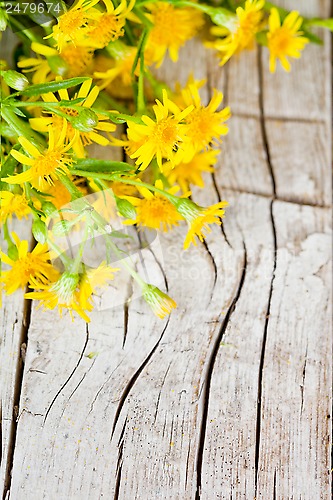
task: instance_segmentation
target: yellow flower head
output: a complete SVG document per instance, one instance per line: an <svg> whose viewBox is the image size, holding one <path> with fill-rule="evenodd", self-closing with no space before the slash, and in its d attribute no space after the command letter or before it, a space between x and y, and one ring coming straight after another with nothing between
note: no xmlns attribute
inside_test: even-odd
<svg viewBox="0 0 333 500"><path fill-rule="evenodd" d="M42 152L35 146L28 141L25 137L19 137L18 140L22 147L31 156L27 156L20 152L13 149L11 151L12 156L23 165L29 166L30 168L18 174L1 179L10 184L22 184L26 182L31 182L32 186L41 191L47 189L48 185L52 185L59 175L63 174L68 175L69 173L68 167L72 165L72 159L65 153L71 148L72 144L64 145L64 139L66 134L67 122L63 120L63 128L56 142L55 140L54 131L50 126L49 131L49 140L48 149Z"/></svg>
<svg viewBox="0 0 333 500"><path fill-rule="evenodd" d="M189 229L184 242L184 249L187 249L192 242L195 246L196 244L195 236L197 236L201 242L211 230L209 226L211 224L216 224L221 225L221 218L225 215L224 207L228 205L227 201L222 201L207 208L201 207L188 199L183 199L179 198L177 204L177 210L187 221L189 225Z"/></svg>
<svg viewBox="0 0 333 500"><path fill-rule="evenodd" d="M203 188L204 186L204 182L202 176L203 172L214 172L214 167L212 166L216 163L219 150L211 150L202 152L197 154L188 162L181 162L173 167L169 162L164 164L163 165L163 174L167 177L168 181L171 185L178 184L185 194L189 189L191 184Z"/></svg>
<svg viewBox="0 0 333 500"><path fill-rule="evenodd" d="M27 218L27 215L31 212L26 195L22 194L13 193L9 191L0 191L0 223L4 223L7 219L7 218L12 219L12 215L15 215L18 219Z"/></svg>
<svg viewBox="0 0 333 500"><path fill-rule="evenodd" d="M228 134L228 128L225 122L231 115L229 107L222 109L221 111L217 111L223 99L223 94L214 89L213 96L207 106L203 106L201 102L199 93L198 86L194 84L189 84L182 92L184 103L187 107L193 104L194 108L186 119L186 135L193 149L193 154L203 149L207 148L210 144L215 144L214 140L220 141L220 136Z"/></svg>
<svg viewBox="0 0 333 500"><path fill-rule="evenodd" d="M93 126L91 131L85 132L77 130L69 123L66 130L65 143L72 143L72 147L77 157L82 158L85 156L85 146L95 143L105 146L109 144L109 140L100 134L100 132L112 132L116 130L116 126L110 122L106 116L97 114L98 121L97 125ZM88 79L82 84L80 89L73 99L80 98L84 98L78 105L84 109L88 109L92 107L98 96L100 90L95 85L91 90L92 79ZM49 125L55 130L59 132L63 126L64 119L52 113L51 116L34 118L30 119L31 127L35 130L41 132L47 132ZM50 92L41 96L45 102L59 102L54 94ZM71 118L79 116L79 111L72 109L64 108L61 110ZM69 95L66 89L58 90L60 100L69 100Z"/></svg>
<svg viewBox="0 0 333 500"><path fill-rule="evenodd" d="M34 280L37 283L47 283L49 280L56 279L58 273L49 262L50 257L47 245L38 243L34 249L30 252L28 250L28 242L24 240L20 241L17 235L14 232L12 235L15 242L18 254L18 258L14 260L10 258L0 250L0 255L3 263L9 265L12 269L3 271L0 278L0 282L3 283L5 289L8 295L14 292L19 288L24 289L26 285Z"/></svg>
<svg viewBox="0 0 333 500"><path fill-rule="evenodd" d="M287 57L298 58L302 55L300 53L309 41L307 38L302 36L302 31L299 31L303 22L303 20L296 11L292 11L287 15L282 24L280 18L278 10L272 7L269 19L269 31L267 34L268 47L270 54L270 59L269 63L270 71L274 74L276 67L276 60L278 59L285 71L290 71L291 67Z"/></svg>
<svg viewBox="0 0 333 500"><path fill-rule="evenodd" d="M33 72L32 81L35 84L43 83L53 79L58 75L69 78L80 76L89 71L92 65L93 55L93 49L86 46L75 45L71 42L66 42L60 55L56 49L39 43L33 42L31 45L32 50L37 54L37 58L23 58L18 63L18 67L23 68L23 72ZM45 56L45 59L39 56Z"/></svg>
<svg viewBox="0 0 333 500"><path fill-rule="evenodd" d="M149 17L154 26L150 32L147 44L147 50L149 50L152 61L157 63L157 67L161 65L168 50L170 57L173 61L178 61L178 51L188 40L195 36L199 29L203 24L203 15L194 8L177 8L167 2L155 2L148 6L150 13Z"/></svg>
<svg viewBox="0 0 333 500"><path fill-rule="evenodd" d="M81 274L66 271L55 281L47 283L38 283L34 280L31 280L31 287L40 290L24 294L27 299L40 300L44 308L51 309L58 307L61 316L63 309L68 309L72 316L73 310L87 322L91 321L85 312L93 310L93 306L91 302L91 297L97 288L104 285L115 276L113 273L118 269L111 269L103 263L96 269L92 269Z"/></svg>
<svg viewBox="0 0 333 500"><path fill-rule="evenodd" d="M124 27L126 20L126 18L135 5L135 0L130 0L128 6L126 0L121 0L120 4L115 9L111 0L103 0L106 7L106 12L100 12L96 14L96 18L92 29L88 31L87 38L87 43L96 48L101 49L107 46L111 41L113 42L124 35Z"/></svg>
<svg viewBox="0 0 333 500"><path fill-rule="evenodd" d="M125 221L124 223L129 225L136 224L142 227L147 227L167 232L172 226L176 226L182 218L175 207L166 197L159 193L152 194L146 187L138 187L139 190L143 198L130 197L129 200L136 208L136 219ZM159 180L154 184L158 189L163 189L163 183ZM168 191L172 194L179 189L177 186Z"/></svg>
<svg viewBox="0 0 333 500"><path fill-rule="evenodd" d="M127 133L129 140L142 145L135 152L131 154L131 158L137 158L136 163L142 170L148 167L153 158L156 157L158 165L162 168L162 158L165 158L172 162L181 157L184 153L182 142L184 140L185 126L182 122L187 115L192 111L193 106L188 107L182 111L171 101L168 98L165 90L163 90L163 103L156 99L157 104L153 106L156 121L145 115L142 116L143 125L131 122L128 122L128 129ZM169 117L170 112L172 113Z"/></svg>
<svg viewBox="0 0 333 500"><path fill-rule="evenodd" d="M91 8L99 2L99 0L77 0L71 8L58 17L58 23L54 26L51 34L45 37L45 39L52 37L56 42L57 48L61 52L66 42L71 41L75 44L79 44L84 41L87 33L88 23L96 18L96 10Z"/></svg>
<svg viewBox="0 0 333 500"><path fill-rule="evenodd" d="M155 286L150 284L145 284L142 289L144 299L149 305L157 316L162 319L171 313L172 309L176 308L177 306L176 302L170 297Z"/></svg>
<svg viewBox="0 0 333 500"><path fill-rule="evenodd" d="M221 65L223 65L230 59L232 55L238 53L243 50L253 48L256 33L257 33L262 29L264 12L263 8L266 0L246 0L244 7L237 7L236 12L236 16L227 27L220 27L220 26L212 28L212 34L224 37L206 45L217 49L220 53L221 57Z"/></svg>

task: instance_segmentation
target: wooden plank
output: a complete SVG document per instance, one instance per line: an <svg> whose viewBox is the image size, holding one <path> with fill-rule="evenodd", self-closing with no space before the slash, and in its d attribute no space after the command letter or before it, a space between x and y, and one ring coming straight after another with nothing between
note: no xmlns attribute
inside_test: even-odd
<svg viewBox="0 0 333 500"><path fill-rule="evenodd" d="M229 122L229 133L223 140L221 148L222 151L218 159L215 177L219 184L225 188L270 196L273 194L273 186L271 174L267 161L267 156L264 144L261 124L259 118L232 116Z"/></svg>
<svg viewBox="0 0 333 500"><path fill-rule="evenodd" d="M262 378L262 413L260 436L260 455L258 475L258 498L300 498L305 499L318 498L330 498L331 488L331 473L330 456L332 441L331 431L332 387L332 356L331 263L332 259L331 236L331 210L308 207L302 207L276 202L274 206L274 216L277 234L277 261L268 328Z"/></svg>
<svg viewBox="0 0 333 500"><path fill-rule="evenodd" d="M26 336L30 312L28 303L23 300L24 291L20 290L9 296L3 296L1 307L0 322L0 371L1 391L0 395L1 441L0 485L1 491L8 486L9 473L11 466L12 450L15 443L15 437L16 419L18 415L18 407L22 372L24 360ZM21 238L29 241L31 237L30 226L26 221L21 221L13 220L11 227ZM1 248L6 248L0 231Z"/></svg>
<svg viewBox="0 0 333 500"><path fill-rule="evenodd" d="M274 174L277 197L297 202L318 205L331 205L332 199L331 164L331 135L330 128L322 123L298 123L286 121L266 120L266 127L270 156L270 160Z"/></svg>
<svg viewBox="0 0 333 500"><path fill-rule="evenodd" d="M331 256L330 211L311 207L303 207L281 202L274 202L272 223L269 229L258 218L258 206L254 215L257 222L255 239L258 243L259 254L251 253L241 294L223 337L223 343L216 357L210 390L206 437L203 458L202 498L210 499L212 492L219 492L218 498L300 498L304 499L329 498L331 489L329 474L331 432L329 419L332 389L330 362L332 358L332 343L330 303L331 279L329 264ZM273 234L276 230L277 237L276 268L272 266ZM267 229L270 234L270 247L267 243ZM272 295L267 291L270 282L272 286Z"/></svg>
<svg viewBox="0 0 333 500"><path fill-rule="evenodd" d="M291 74L286 73L282 68L278 67L275 74L271 74L268 69L269 59L268 50L264 47L262 55L263 75L263 94L265 115L269 117L305 120L329 121L331 116L331 88L330 84L331 66L331 37L329 32L320 30L318 34L324 39L324 46L312 44L307 45L300 59L291 61L292 67ZM280 0L278 4L287 8L301 11L304 16L311 16L330 17L330 0L321 1L315 0L299 3L292 0Z"/></svg>

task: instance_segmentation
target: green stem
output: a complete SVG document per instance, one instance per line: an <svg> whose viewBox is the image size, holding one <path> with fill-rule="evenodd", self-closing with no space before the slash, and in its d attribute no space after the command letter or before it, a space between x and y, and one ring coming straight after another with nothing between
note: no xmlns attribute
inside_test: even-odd
<svg viewBox="0 0 333 500"><path fill-rule="evenodd" d="M92 172L83 171L83 170L70 169L70 173L78 176L91 178L102 179L117 182L122 182L122 183L141 187L145 187L150 190L158 193L162 195L174 203L179 198L171 194L150 184L143 182L130 179L119 177L119 174L107 174Z"/></svg>
<svg viewBox="0 0 333 500"><path fill-rule="evenodd" d="M15 132L18 137L23 136L26 138L34 145L38 148L41 146L46 146L46 142L41 136L31 129L29 125L20 119L13 111L13 110L6 106L1 106L1 115L3 118L11 127Z"/></svg>
<svg viewBox="0 0 333 500"><path fill-rule="evenodd" d="M146 284L139 275L124 259L122 253L112 241L110 238L108 238L109 246L115 255L120 258L122 264L140 286L144 286ZM109 228L111 233L112 229L108 221L101 216L95 209L91 210L91 206L86 200L82 200L84 204L85 208L89 208L91 211L91 218L97 225L102 234L108 234L109 232L107 228ZM79 191L75 185L69 178L65 176L61 176L60 179L65 186L68 190L73 200L77 200L83 197L83 194Z"/></svg>

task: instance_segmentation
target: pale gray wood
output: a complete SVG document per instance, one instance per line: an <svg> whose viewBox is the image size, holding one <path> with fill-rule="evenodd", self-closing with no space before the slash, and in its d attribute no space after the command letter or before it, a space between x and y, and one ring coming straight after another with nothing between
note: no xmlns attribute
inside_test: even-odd
<svg viewBox="0 0 333 500"><path fill-rule="evenodd" d="M20 290L8 297L3 293L1 308L0 321L0 389L1 447L0 482L1 487L6 484L8 471L15 433L15 422L18 415L18 403L22 365L24 361L25 347L25 331L27 322L29 318L29 307L28 303L24 301L24 291ZM22 221L13 220L10 229L18 234L22 240L27 238L28 242L31 238L30 222ZM0 232L1 248L5 251L7 247Z"/></svg>
<svg viewBox="0 0 333 500"><path fill-rule="evenodd" d="M266 120L266 126L271 165L274 173L277 197L301 203L331 206L332 198L331 166L332 162L331 145L331 127L324 123L298 122L274 120Z"/></svg>
<svg viewBox="0 0 333 500"><path fill-rule="evenodd" d="M265 116L284 119L329 121L331 116L331 88L330 84L331 66L331 34L327 31L319 30L315 33L323 39L324 45L307 44L299 60L291 59L291 74L286 73L279 65L275 74L271 74L268 69L269 56L268 49L264 48L262 55L264 88L263 92ZM300 3L292 0L280 0L279 5L302 12L305 16L314 17L330 17L330 0L308 0Z"/></svg>
<svg viewBox="0 0 333 500"><path fill-rule="evenodd" d="M262 388L262 414L260 440L260 456L258 478L258 498L275 498L279 499L290 498L312 498L329 499L331 491L331 464L330 459L332 419L332 296L331 292L332 266L332 253L331 210L298 206L276 202L273 208L277 234L277 261L268 326Z"/></svg>
<svg viewBox="0 0 333 500"><path fill-rule="evenodd" d="M309 115L303 116L303 101L311 101L313 70L308 59L302 76L294 76L301 62L297 61L288 80L308 79L307 96L301 99L278 73L261 90L257 51L242 54L222 70L213 66L213 56L196 41L182 49L180 64L159 69L158 75L170 82L186 82L189 65L197 78L208 77L207 87L201 91L206 101L214 86L223 91L234 115L230 122L230 135L223 140L223 151L214 180L206 175L207 190L194 190L194 198L204 206L225 198L230 202L223 228L215 227L204 244L183 253L184 226L155 240L154 246L133 257L138 269L177 299L178 308L167 321L156 320L125 273L97 299L97 308L88 327L80 320L71 323L67 314L60 320L56 312L42 312L33 306L22 389L12 475L11 498L56 499L151 498L193 499L200 493L202 498L303 498L330 498L330 481L328 474L330 434L328 412L331 396L331 336L329 302L330 291L328 210L317 207L302 207L302 203L329 205L330 174L329 108L318 111L327 100L331 74L325 70L326 83L317 82L322 96L309 103ZM283 95L293 91L288 107L277 105L276 95ZM328 67L328 45L315 68ZM275 179L277 197L298 203L287 203L274 199L272 172ZM313 9L319 3L312 0L303 7ZM297 123L309 119L320 123ZM286 124L284 118L298 119ZM275 120L264 120L264 113Z"/></svg>
<svg viewBox="0 0 333 500"><path fill-rule="evenodd" d="M215 362L210 393L203 464L202 498L210 499L212 492L220 492L220 498L303 498L330 498L329 447L331 442L330 415L332 400L332 376L330 364L332 359L330 306L331 302L330 273L331 245L330 210L296 205L274 201L272 221L268 204L263 204L261 210L266 216L266 226L258 218L258 205L253 215L257 222L254 238L259 247L257 252L247 245L249 255L244 284L235 311L231 317ZM277 233L276 269L273 270L274 251L272 222ZM264 356L264 368L260 370L262 356ZM268 301L271 303L267 325ZM272 282L273 288L271 299L269 291ZM256 402L260 401L260 414Z"/></svg>

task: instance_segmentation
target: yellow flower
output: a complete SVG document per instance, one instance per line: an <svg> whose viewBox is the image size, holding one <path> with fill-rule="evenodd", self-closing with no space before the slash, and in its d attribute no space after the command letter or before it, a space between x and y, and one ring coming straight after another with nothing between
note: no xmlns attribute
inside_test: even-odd
<svg viewBox="0 0 333 500"><path fill-rule="evenodd" d="M94 142L100 145L105 146L109 144L109 140L100 134L100 132L112 132L116 130L116 126L112 123L108 122L106 116L97 114L98 124L93 127L91 131L85 132L77 130L69 123L68 124L65 139L66 144L72 141L72 147L77 157L82 158L86 155L84 147ZM73 99L80 98L85 99L77 105L87 109L92 107L98 96L100 90L95 85L91 90L92 79L88 79L82 84L80 89ZM49 125L55 130L59 132L63 126L64 119L54 114L48 117L30 118L30 124L33 129L40 132L47 132ZM54 94L50 92L41 96L45 102L59 102ZM78 110L66 108L60 109L71 118L79 116ZM58 91L60 100L69 100L68 90L64 89Z"/></svg>
<svg viewBox="0 0 333 500"><path fill-rule="evenodd" d="M188 223L189 229L184 242L184 249L187 249L192 242L196 246L196 235L202 242L208 233L211 232L210 224L216 224L221 225L221 218L225 215L224 207L228 205L226 200L205 208L199 206L190 200L189 199L179 198L176 204L177 210Z"/></svg>
<svg viewBox="0 0 333 500"><path fill-rule="evenodd" d="M157 316L162 319L166 316L171 313L172 309L176 308L177 306L176 302L170 297L155 286L150 284L146 284L142 287L143 295L144 299L149 305Z"/></svg>
<svg viewBox="0 0 333 500"><path fill-rule="evenodd" d="M5 289L8 295L14 292L19 288L23 288L33 280L37 283L47 283L48 281L56 278L58 274L51 264L48 262L50 258L47 245L38 243L31 253L28 250L28 242L24 240L20 241L17 235L14 232L12 235L17 248L18 256L16 260L10 258L0 250L0 255L3 263L11 266L11 269L6 271L2 271L0 282L3 283Z"/></svg>
<svg viewBox="0 0 333 500"><path fill-rule="evenodd" d="M60 55L57 49L49 47L45 45L34 42L31 45L32 50L39 56L41 55L46 57L46 59L40 57L34 58L24 58L18 62L18 67L24 68L24 72L34 72L32 82L36 84L51 80L57 75L70 78L86 74L91 69L93 58L93 49L91 47L75 45L71 42L66 42Z"/></svg>
<svg viewBox="0 0 333 500"><path fill-rule="evenodd" d="M61 53L66 42L71 41L75 44L79 44L84 40L87 33L88 25L89 21L96 19L96 9L92 9L93 6L97 4L100 0L78 0L71 8L58 17L58 23L53 28L52 33L44 38L47 39L52 37L56 42L57 47Z"/></svg>
<svg viewBox="0 0 333 500"><path fill-rule="evenodd" d="M128 122L128 129L127 133L129 140L142 145L135 152L131 154L130 158L137 158L136 164L140 165L141 170L146 169L155 156L158 164L162 168L162 158L166 158L173 163L178 160L183 156L185 151L182 145L184 139L185 125L181 123L184 119L192 110L193 106L188 107L182 111L171 101L168 98L165 90L163 90L163 104L156 99L157 104L153 106L156 121L145 115L142 116L143 125L131 122ZM172 115L168 116L171 110Z"/></svg>
<svg viewBox="0 0 333 500"><path fill-rule="evenodd" d="M48 185L44 191L46 194L51 195L46 199L49 201L58 209L71 202L71 196L69 192L62 182L56 179L52 185ZM87 189L85 185L85 180L81 178L72 179L71 175L70 177L71 179L78 189L85 195L88 193ZM67 217L69 214L67 212ZM75 216L74 214L71 215Z"/></svg>
<svg viewBox="0 0 333 500"><path fill-rule="evenodd" d="M94 78L98 80L98 85L101 90L107 87L113 82L114 84L107 90L114 94L120 90L124 91L123 87L131 87L132 83L132 69L137 52L137 47L128 46L121 42L117 41L108 47L108 51L112 56L112 58L101 58L104 56L98 56L97 61L95 60L96 67L102 66L101 70L97 69L94 73ZM150 64L145 57L145 64ZM135 74L138 75L140 71L136 71ZM137 70L139 69L137 65Z"/></svg>
<svg viewBox="0 0 333 500"><path fill-rule="evenodd" d="M97 288L104 285L115 276L113 273L118 270L110 268L103 263L96 269L92 269L80 274L66 271L55 281L47 283L39 283L32 279L30 286L40 291L29 292L25 294L25 298L36 300L40 300L44 308L51 309L58 307L61 316L63 309L68 309L71 315L74 311L82 317L87 322L91 321L85 312L94 309L90 298Z"/></svg>
<svg viewBox="0 0 333 500"><path fill-rule="evenodd" d="M182 218L175 207L166 197L159 193L152 194L146 187L138 187L139 190L143 198L127 197L136 208L136 219L126 221L123 223L129 225L136 224L142 227L147 227L167 232L172 226L176 226ZM156 180L155 186L160 189L163 189L163 184L160 180ZM175 191L179 191L177 186L168 191L172 195Z"/></svg>
<svg viewBox="0 0 333 500"><path fill-rule="evenodd" d="M64 140L66 133L67 123L64 119L63 124L63 128L57 142L55 142L54 131L51 126L49 129L49 140L48 149L43 152L40 151L24 137L19 137L18 140L23 148L31 156L27 156L20 152L13 149L11 151L12 156L21 163L30 167L21 173L1 179L1 180L10 184L22 184L26 182L31 182L32 186L41 191L47 190L48 185L52 185L59 175L63 174L68 175L69 173L68 167L72 165L72 159L65 153L72 147L71 143L64 147Z"/></svg>
<svg viewBox="0 0 333 500"><path fill-rule="evenodd" d="M106 7L106 12L100 12L96 15L95 22L92 23L93 27L92 29L88 31L87 38L87 43L96 48L101 49L107 46L111 41L113 42L124 35L124 27L126 20L126 18L135 5L135 0L130 0L129 4L128 6L126 0L121 0L119 5L115 8L111 0L103 0Z"/></svg>
<svg viewBox="0 0 333 500"><path fill-rule="evenodd" d="M236 16L227 26L223 27L218 26L211 29L213 35L221 36L224 37L213 42L206 45L217 49L221 55L221 65L223 65L230 59L232 55L238 53L243 50L253 48L256 33L257 33L262 29L264 12L262 11L266 0L246 0L244 7L237 7L236 12Z"/></svg>
<svg viewBox="0 0 333 500"><path fill-rule="evenodd" d="M199 29L203 24L203 15L194 8L177 8L167 2L156 2L146 6L150 12L148 16L154 26L150 32L147 44L147 50L151 51L150 56L153 62L157 62L157 66L161 65L165 56L168 51L173 62L178 60L178 52L185 42L195 36Z"/></svg>
<svg viewBox="0 0 333 500"><path fill-rule="evenodd" d="M204 187L204 182L202 176L203 172L213 172L214 168L213 166L217 160L218 150L209 150L195 155L190 162L181 162L173 167L169 162L164 164L163 165L163 174L167 177L169 184L178 184L185 194L189 189L191 184L195 185L202 188Z"/></svg>
<svg viewBox="0 0 333 500"><path fill-rule="evenodd" d="M217 110L223 99L223 94L215 89L212 98L207 106L203 106L201 103L198 86L194 84L190 84L183 90L182 94L185 106L193 105L195 109L186 117L186 135L193 149L193 154L203 149L207 148L210 144L215 144L214 139L220 142L220 136L228 134L228 128L225 122L231 116L229 106L217 112Z"/></svg>
<svg viewBox="0 0 333 500"><path fill-rule="evenodd" d="M291 67L287 57L298 58L302 55L300 53L309 41L306 37L301 36L303 33L299 30L303 22L303 20L296 11L290 12L281 24L279 13L276 8L272 8L269 19L269 31L267 35L268 46L270 53L269 67L271 72L274 73L276 68L276 60L279 60L284 70L290 72Z"/></svg>
<svg viewBox="0 0 333 500"><path fill-rule="evenodd" d="M7 219L7 218L12 219L12 215L16 215L17 219L27 218L27 215L31 212L26 195L22 194L13 193L9 191L0 191L0 223L4 223Z"/></svg>

